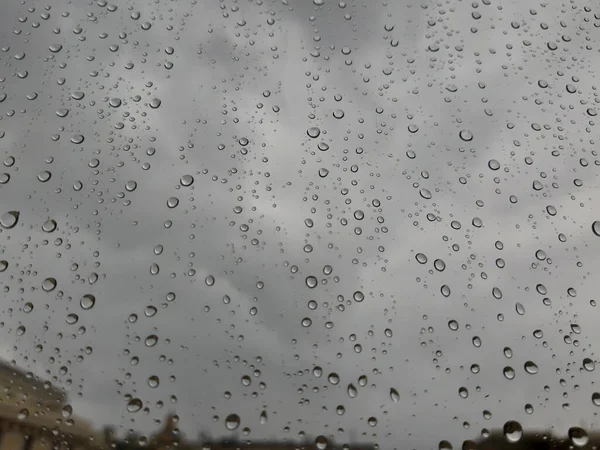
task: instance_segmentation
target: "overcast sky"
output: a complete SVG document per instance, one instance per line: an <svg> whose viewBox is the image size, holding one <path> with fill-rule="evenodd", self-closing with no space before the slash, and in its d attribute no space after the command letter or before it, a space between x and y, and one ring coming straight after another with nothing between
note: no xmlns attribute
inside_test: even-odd
<svg viewBox="0 0 600 450"><path fill-rule="evenodd" d="M1 8L0 165L0 259L8 263L1 274L0 356L68 390L75 413L95 423L149 434L169 411L179 414L181 430L193 438L201 429L216 437L246 435L250 439L332 436L337 442L370 441L384 448L430 448L447 439L455 446L515 419L526 428L553 427L562 435L572 426L595 426L595 344L600 336L595 301L600 243L591 226L599 218L595 114L599 95L594 80L599 62L598 7L591 1L541 3L530 1L424 1L348 2L296 0L76 2L49 0L5 3ZM240 427L228 430L226 417L237 413ZM9 211L20 212L13 228Z"/></svg>

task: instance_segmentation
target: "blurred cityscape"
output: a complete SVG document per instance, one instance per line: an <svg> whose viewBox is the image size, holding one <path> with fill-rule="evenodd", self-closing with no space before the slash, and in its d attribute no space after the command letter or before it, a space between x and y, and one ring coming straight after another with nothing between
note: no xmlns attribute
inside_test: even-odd
<svg viewBox="0 0 600 450"><path fill-rule="evenodd" d="M198 439L187 439L177 428L177 415L167 415L162 428L147 438L131 435L123 439L117 437L109 425L100 430L94 429L88 421L74 415L65 392L16 367L0 361L0 450L102 450L107 449L124 450L137 449L164 450L176 448L186 450L228 450L242 449L265 450L374 450L380 448L375 444L350 444L338 445L330 440L297 442L287 440L281 441L258 442L231 440L226 438L215 440L204 438L200 432ZM580 435L560 438L547 431L518 432L518 439L508 437L503 429L491 433L485 438L480 437L462 442L462 450L571 450L576 449L593 450L600 449L600 435L596 433L588 434L582 431ZM452 450L452 444L441 440L439 450ZM403 448L401 443L397 448Z"/></svg>

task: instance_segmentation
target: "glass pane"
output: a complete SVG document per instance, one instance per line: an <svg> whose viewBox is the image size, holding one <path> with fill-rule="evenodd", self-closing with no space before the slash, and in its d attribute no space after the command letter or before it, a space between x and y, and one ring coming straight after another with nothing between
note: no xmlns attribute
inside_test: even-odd
<svg viewBox="0 0 600 450"><path fill-rule="evenodd" d="M600 398L595 369L600 220L598 212L597 89L600 13L595 2L472 1L210 0L132 0L126 1L6 0L0 8L0 267L1 449L88 447L285 448L476 449L520 443L521 449L597 445L595 427Z"/></svg>

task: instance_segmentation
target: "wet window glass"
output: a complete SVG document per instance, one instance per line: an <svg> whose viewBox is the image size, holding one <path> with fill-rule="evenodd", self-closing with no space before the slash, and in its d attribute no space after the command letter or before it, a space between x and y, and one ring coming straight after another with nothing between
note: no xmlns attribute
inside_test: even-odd
<svg viewBox="0 0 600 450"><path fill-rule="evenodd" d="M599 445L600 386L595 367L600 332L597 302L600 244L598 129L600 48L600 8L593 1L347 0L4 0L0 12L0 450L177 448L190 449L513 449L591 448Z"/></svg>

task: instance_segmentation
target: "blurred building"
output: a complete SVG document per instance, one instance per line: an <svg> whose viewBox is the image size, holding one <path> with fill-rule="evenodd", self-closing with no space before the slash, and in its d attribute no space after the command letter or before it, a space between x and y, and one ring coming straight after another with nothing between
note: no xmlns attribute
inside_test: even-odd
<svg viewBox="0 0 600 450"><path fill-rule="evenodd" d="M42 381L31 373L25 372L15 366L0 360L0 450L42 450L54 448L92 448L97 438L90 424L85 420L72 415L72 411L65 392L46 381Z"/></svg>
<svg viewBox="0 0 600 450"><path fill-rule="evenodd" d="M502 430L498 430L491 433L489 437L480 440L476 442L472 441L464 441L462 448L464 450L580 450L593 450L600 449L600 433L589 433L586 439L580 439L575 446L573 441L566 436L560 437L546 430L524 432L521 438L516 442L510 442L505 436Z"/></svg>

